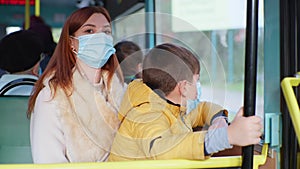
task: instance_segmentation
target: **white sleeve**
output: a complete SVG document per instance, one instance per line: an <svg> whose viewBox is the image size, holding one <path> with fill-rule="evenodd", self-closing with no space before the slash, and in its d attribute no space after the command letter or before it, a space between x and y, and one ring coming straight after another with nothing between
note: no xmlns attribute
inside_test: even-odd
<svg viewBox="0 0 300 169"><path fill-rule="evenodd" d="M111 95L112 99L112 101L114 105L117 109L118 110L121 104L121 102L123 98L123 97L128 85L125 83L123 83L123 86L120 82L116 75L114 75L112 81L112 86L110 90Z"/></svg>
<svg viewBox="0 0 300 169"><path fill-rule="evenodd" d="M68 162L65 153L66 152L65 147L65 143L64 134L62 130L60 122L57 116L59 111L60 111L57 105L53 101L49 101L51 94L50 89L45 87L45 88L41 90L38 96L35 104L34 111L31 116L30 129L30 134L32 157L34 163L63 163Z"/></svg>

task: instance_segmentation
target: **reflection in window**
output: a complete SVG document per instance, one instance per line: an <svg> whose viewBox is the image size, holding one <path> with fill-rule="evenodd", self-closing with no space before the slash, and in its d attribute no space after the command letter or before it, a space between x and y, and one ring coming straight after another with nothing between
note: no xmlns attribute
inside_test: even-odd
<svg viewBox="0 0 300 169"><path fill-rule="evenodd" d="M145 23L145 10L143 7L142 9L138 11L133 14L128 15L117 18L113 21L112 22L113 30L114 44L115 44L121 41L126 40L135 42L137 44L143 49L145 48L145 30L146 32Z"/></svg>
<svg viewBox="0 0 300 169"><path fill-rule="evenodd" d="M246 16L246 1L234 0L185 0L184 3L180 0L165 0L163 1L155 1L156 5L156 21L157 43L172 42L187 46L195 52L199 57L201 68L200 76L202 87L202 100L206 100L218 103L229 109L232 118L237 110L243 105L244 93L245 38ZM256 109L256 114L263 116L263 63L263 1L259 1L259 8L258 53L257 88Z"/></svg>

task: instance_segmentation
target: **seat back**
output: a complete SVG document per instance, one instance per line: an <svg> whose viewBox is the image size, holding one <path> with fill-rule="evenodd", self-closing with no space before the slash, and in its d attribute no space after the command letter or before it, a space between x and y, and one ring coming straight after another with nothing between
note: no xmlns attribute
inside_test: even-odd
<svg viewBox="0 0 300 169"><path fill-rule="evenodd" d="M0 121L0 163L32 163L31 151L30 146L30 132L29 128L30 124L30 120L26 117L26 113L28 102L29 97L25 96L2 96L0 99L0 112L1 116Z"/></svg>
<svg viewBox="0 0 300 169"><path fill-rule="evenodd" d="M35 85L36 79L32 78L19 78L11 81L6 84L1 88L0 89L0 96L9 95L20 96L29 96L31 92L34 85Z"/></svg>

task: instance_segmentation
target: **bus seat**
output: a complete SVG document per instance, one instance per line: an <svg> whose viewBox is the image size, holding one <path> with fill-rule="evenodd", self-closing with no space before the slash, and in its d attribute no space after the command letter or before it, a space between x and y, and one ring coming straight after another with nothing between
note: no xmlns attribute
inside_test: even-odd
<svg viewBox="0 0 300 169"><path fill-rule="evenodd" d="M31 75L10 75L11 76L5 76L13 79L7 82L1 88L0 86L0 96L8 95L21 96L30 96L33 86L34 86L37 79L35 79L35 76ZM16 76L20 77L18 78L16 78ZM25 76L24 78L21 76ZM1 86L1 83L0 85Z"/></svg>
<svg viewBox="0 0 300 169"><path fill-rule="evenodd" d="M31 151L30 146L30 133L29 128L30 124L30 120L27 118L26 113L28 101L29 96L2 96L0 99L0 111L1 115L0 122L0 163L4 164L11 163L32 163Z"/></svg>

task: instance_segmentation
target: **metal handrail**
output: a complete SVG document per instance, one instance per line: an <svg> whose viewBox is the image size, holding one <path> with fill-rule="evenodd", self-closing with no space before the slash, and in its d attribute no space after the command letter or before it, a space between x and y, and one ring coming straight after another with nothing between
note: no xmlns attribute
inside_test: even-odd
<svg viewBox="0 0 300 169"><path fill-rule="evenodd" d="M287 77L283 79L281 83L281 86L283 93L290 115L295 131L295 132L297 136L299 146L300 144L300 112L298 103L294 92L293 87L299 86L300 84L300 78L294 77Z"/></svg>

